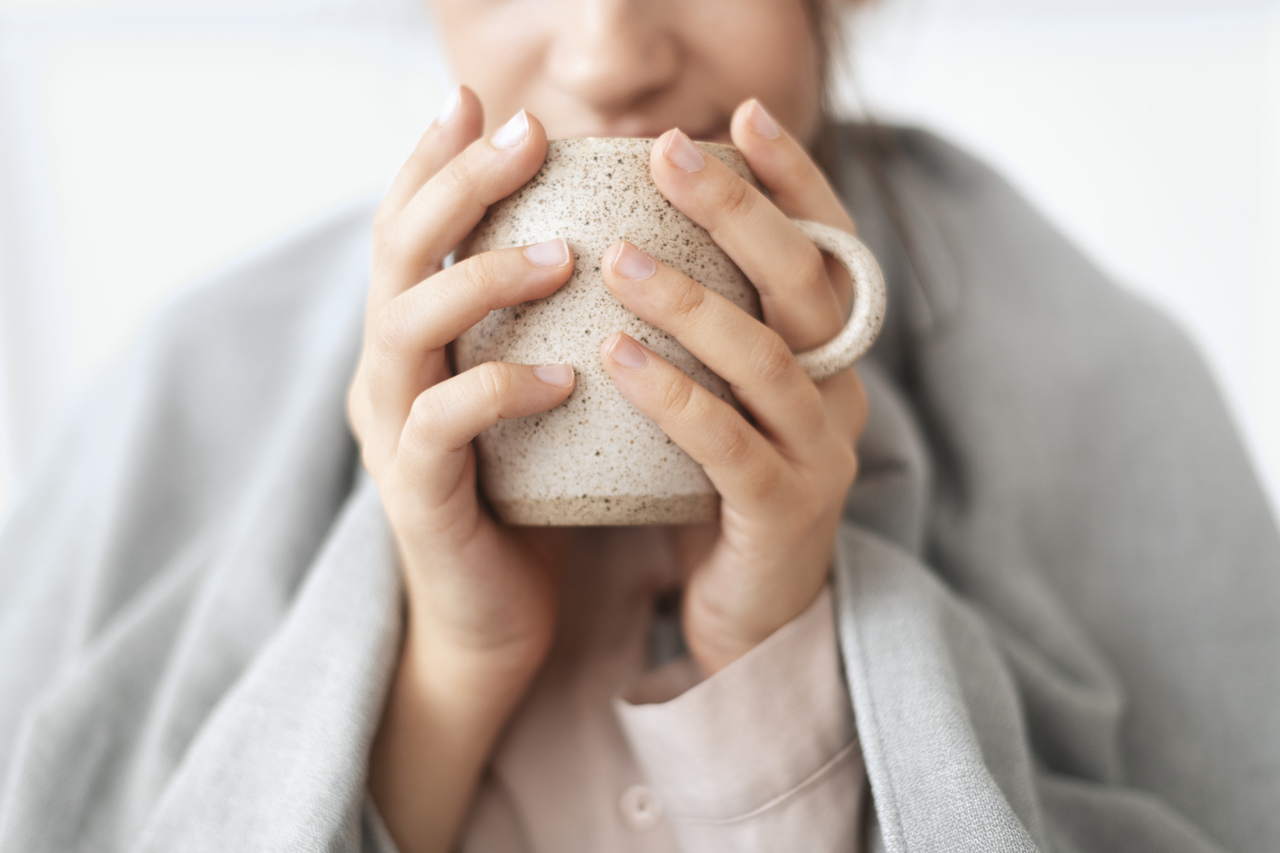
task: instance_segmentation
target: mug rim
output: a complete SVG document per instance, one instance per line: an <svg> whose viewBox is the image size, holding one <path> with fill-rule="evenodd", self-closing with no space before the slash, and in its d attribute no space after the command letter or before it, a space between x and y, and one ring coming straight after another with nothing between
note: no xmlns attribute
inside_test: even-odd
<svg viewBox="0 0 1280 853"><path fill-rule="evenodd" d="M645 143L646 148L651 149L659 137L636 137L583 136L579 137L567 137L550 139L546 140L549 147L554 144L567 144L591 142L605 142L609 143L626 142ZM711 149L722 149L740 152L736 145L729 143L705 141L698 141L693 142L700 147Z"/></svg>

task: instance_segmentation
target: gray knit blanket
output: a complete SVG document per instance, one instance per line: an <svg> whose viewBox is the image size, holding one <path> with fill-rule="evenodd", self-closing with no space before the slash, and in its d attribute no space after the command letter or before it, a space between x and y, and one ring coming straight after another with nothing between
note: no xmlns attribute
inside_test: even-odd
<svg viewBox="0 0 1280 853"><path fill-rule="evenodd" d="M822 140L828 169L888 275L891 308L885 334L861 367L873 412L837 547L834 595L841 650L874 802L871 848L901 853L1024 851L1280 851L1280 535L1221 399L1195 350L1165 318L1115 287L992 172L932 136L903 129L876 169L853 153L868 131L845 126ZM392 851L366 797L366 764L402 631L402 596L387 522L346 427L342 404L360 340L372 202L340 210L191 288L162 311L131 355L80 409L0 536L0 851Z"/></svg>

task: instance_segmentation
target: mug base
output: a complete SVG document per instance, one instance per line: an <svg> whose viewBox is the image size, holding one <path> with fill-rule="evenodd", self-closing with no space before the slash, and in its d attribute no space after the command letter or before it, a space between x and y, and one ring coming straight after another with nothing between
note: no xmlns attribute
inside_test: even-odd
<svg viewBox="0 0 1280 853"><path fill-rule="evenodd" d="M664 497L624 495L592 496L489 501L495 513L503 523L515 526L595 526L705 523L716 521L719 516L719 494L712 493L668 496Z"/></svg>

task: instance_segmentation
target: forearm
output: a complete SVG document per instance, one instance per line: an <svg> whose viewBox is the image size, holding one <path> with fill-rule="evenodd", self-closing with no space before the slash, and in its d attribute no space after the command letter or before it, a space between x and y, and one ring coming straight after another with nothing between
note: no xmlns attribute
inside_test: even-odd
<svg viewBox="0 0 1280 853"><path fill-rule="evenodd" d="M397 670L370 758L369 788L386 824L402 853L444 853L453 847L491 749L532 674L527 667L500 666L488 661L473 661L431 643L411 617Z"/></svg>

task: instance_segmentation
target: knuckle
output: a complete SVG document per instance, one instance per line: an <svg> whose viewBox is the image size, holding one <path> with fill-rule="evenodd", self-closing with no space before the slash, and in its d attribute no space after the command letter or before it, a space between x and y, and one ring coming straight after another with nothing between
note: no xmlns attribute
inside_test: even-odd
<svg viewBox="0 0 1280 853"><path fill-rule="evenodd" d="M671 313L675 319L686 325L695 322L706 300L706 289L700 284L691 280L687 280L681 285L675 288L675 292L671 296Z"/></svg>
<svg viewBox="0 0 1280 853"><path fill-rule="evenodd" d="M747 498L754 503L765 504L776 502L784 495L784 476L781 467L776 465L760 465L746 483ZM786 506L793 510L803 498L803 493L798 500L789 500L784 502Z"/></svg>
<svg viewBox="0 0 1280 853"><path fill-rule="evenodd" d="M510 366L501 362L489 362L477 367L477 379L479 391L485 401L495 406L508 397L514 385L514 377Z"/></svg>
<svg viewBox="0 0 1280 853"><path fill-rule="evenodd" d="M810 244L804 251L797 270L796 280L805 283L813 292L818 293L827 292L830 288L830 281L825 257L817 247Z"/></svg>
<svg viewBox="0 0 1280 853"><path fill-rule="evenodd" d="M393 264L395 260L401 253L400 220L398 216L389 212L385 213L380 212L381 220L375 219L374 227L372 233L372 256L375 266L384 266Z"/></svg>
<svg viewBox="0 0 1280 853"><path fill-rule="evenodd" d="M694 401L694 382L686 376L680 375L668 382L662 393L660 400L660 407L668 418L679 418L687 415Z"/></svg>
<svg viewBox="0 0 1280 853"><path fill-rule="evenodd" d="M747 216L754 210L757 199L757 194L753 187L740 177L735 175L733 180L729 181L723 191L722 206L726 214L732 218L743 218Z"/></svg>
<svg viewBox="0 0 1280 853"><path fill-rule="evenodd" d="M397 455L401 463L416 469L448 440L441 437L451 434L450 425L455 424L463 413L465 405L456 388L437 385L423 391L414 401L410 409L409 415L400 431L399 446Z"/></svg>
<svg viewBox="0 0 1280 853"><path fill-rule="evenodd" d="M434 179L439 181L442 189L448 195L468 195L472 193L476 177L472 165L464 152L451 160L444 170L438 173Z"/></svg>
<svg viewBox="0 0 1280 853"><path fill-rule="evenodd" d="M731 421L721 424L721 428L715 431L712 446L715 457L724 464L732 466L741 464L746 461L751 452L753 445L745 424Z"/></svg>
<svg viewBox="0 0 1280 853"><path fill-rule="evenodd" d="M385 464L388 451L385 433L380 427L378 416L374 410L367 385L363 379L364 365L358 367L356 379L349 386L346 398L346 415L353 436L356 442L362 464L370 474L376 476L380 474Z"/></svg>
<svg viewBox="0 0 1280 853"><path fill-rule="evenodd" d="M469 258L466 262L467 267L466 271L467 279L476 293L486 296L496 291L502 279L502 265L499 256L493 252L484 252Z"/></svg>
<svg viewBox="0 0 1280 853"><path fill-rule="evenodd" d="M795 356L780 335L770 330L760 345L752 349L751 364L754 373L767 383L774 384L789 380L792 376L796 367Z"/></svg>
<svg viewBox="0 0 1280 853"><path fill-rule="evenodd" d="M438 388L433 386L420 394L413 402L406 424L405 436L416 445L425 444L427 438L435 432L437 425L447 421L449 407L445 398Z"/></svg>
<svg viewBox="0 0 1280 853"><path fill-rule="evenodd" d="M406 348L411 340L413 323L407 301L402 294L388 302L379 310L374 329L375 335L374 340L375 348L380 352L386 354L395 354Z"/></svg>
<svg viewBox="0 0 1280 853"><path fill-rule="evenodd" d="M432 401L424 392L414 403L404 425L401 429L394 456L394 465L411 473L418 472L420 460L427 456L431 438L435 435L438 419L439 401Z"/></svg>

